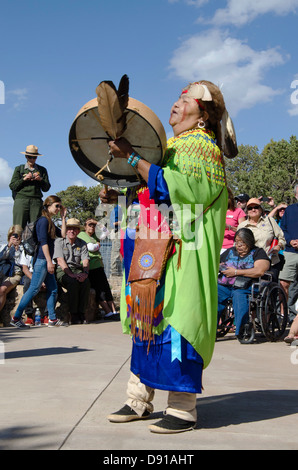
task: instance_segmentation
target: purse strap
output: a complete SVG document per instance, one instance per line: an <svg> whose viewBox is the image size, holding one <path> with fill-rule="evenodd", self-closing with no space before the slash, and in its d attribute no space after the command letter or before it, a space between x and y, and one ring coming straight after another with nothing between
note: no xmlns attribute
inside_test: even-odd
<svg viewBox="0 0 298 470"><path fill-rule="evenodd" d="M196 221L209 210L220 197L225 187L225 185L221 190L219 194L218 195L208 207L203 211L202 212L198 217L191 222L191 225Z"/></svg>

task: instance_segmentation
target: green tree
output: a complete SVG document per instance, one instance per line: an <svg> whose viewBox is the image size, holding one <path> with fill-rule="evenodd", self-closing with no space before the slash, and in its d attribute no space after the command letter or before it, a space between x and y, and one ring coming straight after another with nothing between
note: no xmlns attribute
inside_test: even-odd
<svg viewBox="0 0 298 470"><path fill-rule="evenodd" d="M283 140L276 142L272 140L269 144L266 145L262 153L262 168L259 176L262 181L263 195L272 196L276 203L283 202L292 203L296 201L294 195L294 187L298 180L298 141L295 136L291 136L289 141Z"/></svg>
<svg viewBox="0 0 298 470"><path fill-rule="evenodd" d="M239 153L235 159L229 160L226 159L226 166L227 182L235 195L242 193L246 193L253 197L266 196L273 197L276 204L283 202L291 203L295 202L293 187L298 183L298 141L296 137L292 136L289 141L283 140L276 142L272 140L265 147L260 155L257 146L239 145Z"/></svg>
<svg viewBox="0 0 298 470"><path fill-rule="evenodd" d="M98 197L101 186L100 184L89 188L82 186L70 186L65 190L56 193L61 198L62 204L68 209L67 216L69 218L76 218L80 220L81 224L89 217L94 217L96 209L99 203Z"/></svg>
<svg viewBox="0 0 298 470"><path fill-rule="evenodd" d="M239 145L238 151L239 151L238 155L233 159L225 159L226 166L227 184L232 190L235 196L242 193L246 193L250 195L255 193L255 188L257 185L258 173L261 166L261 159L257 146L243 145Z"/></svg>

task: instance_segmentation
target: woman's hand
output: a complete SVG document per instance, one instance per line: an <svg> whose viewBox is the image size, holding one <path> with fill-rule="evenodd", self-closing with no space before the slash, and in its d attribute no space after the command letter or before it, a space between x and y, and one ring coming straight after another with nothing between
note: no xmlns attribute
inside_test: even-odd
<svg viewBox="0 0 298 470"><path fill-rule="evenodd" d="M124 158L128 159L129 157L133 152L134 151L130 143L124 138L122 137L114 141L110 141L109 144L110 150L112 154L115 158Z"/></svg>
<svg viewBox="0 0 298 470"><path fill-rule="evenodd" d="M52 262L51 260L49 261L47 261L47 269L49 274L54 274L55 266Z"/></svg>
<svg viewBox="0 0 298 470"><path fill-rule="evenodd" d="M106 190L106 189L103 188L99 193L99 198L102 204L117 204L118 202L118 198L120 195L120 193L115 190L111 189Z"/></svg>
<svg viewBox="0 0 298 470"><path fill-rule="evenodd" d="M65 218L67 213L67 208L61 205L60 208L60 214L61 218Z"/></svg>
<svg viewBox="0 0 298 470"><path fill-rule="evenodd" d="M13 235L12 235L9 240L9 241L8 245L10 249L11 246L14 246L16 250L18 250L21 242L21 238L19 237L20 236L16 237Z"/></svg>

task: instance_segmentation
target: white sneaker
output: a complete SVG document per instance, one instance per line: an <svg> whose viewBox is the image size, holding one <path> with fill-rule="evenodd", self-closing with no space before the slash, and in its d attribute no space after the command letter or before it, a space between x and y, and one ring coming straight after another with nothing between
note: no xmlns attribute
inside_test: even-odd
<svg viewBox="0 0 298 470"><path fill-rule="evenodd" d="M25 324L21 319L17 320L12 319L10 323L10 325L20 329L26 329L30 328L30 326Z"/></svg>
<svg viewBox="0 0 298 470"><path fill-rule="evenodd" d="M62 321L58 319L54 320L50 320L49 318L48 323L48 327L53 327L68 326L67 324Z"/></svg>

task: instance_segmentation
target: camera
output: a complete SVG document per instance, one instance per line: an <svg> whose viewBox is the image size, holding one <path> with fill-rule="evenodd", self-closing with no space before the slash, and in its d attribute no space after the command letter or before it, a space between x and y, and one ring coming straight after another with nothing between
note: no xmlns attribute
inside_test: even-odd
<svg viewBox="0 0 298 470"><path fill-rule="evenodd" d="M16 238L19 238L19 234L17 233L13 233L12 236Z"/></svg>
<svg viewBox="0 0 298 470"><path fill-rule="evenodd" d="M269 202L270 200L270 198L266 197L262 197L262 202Z"/></svg>

